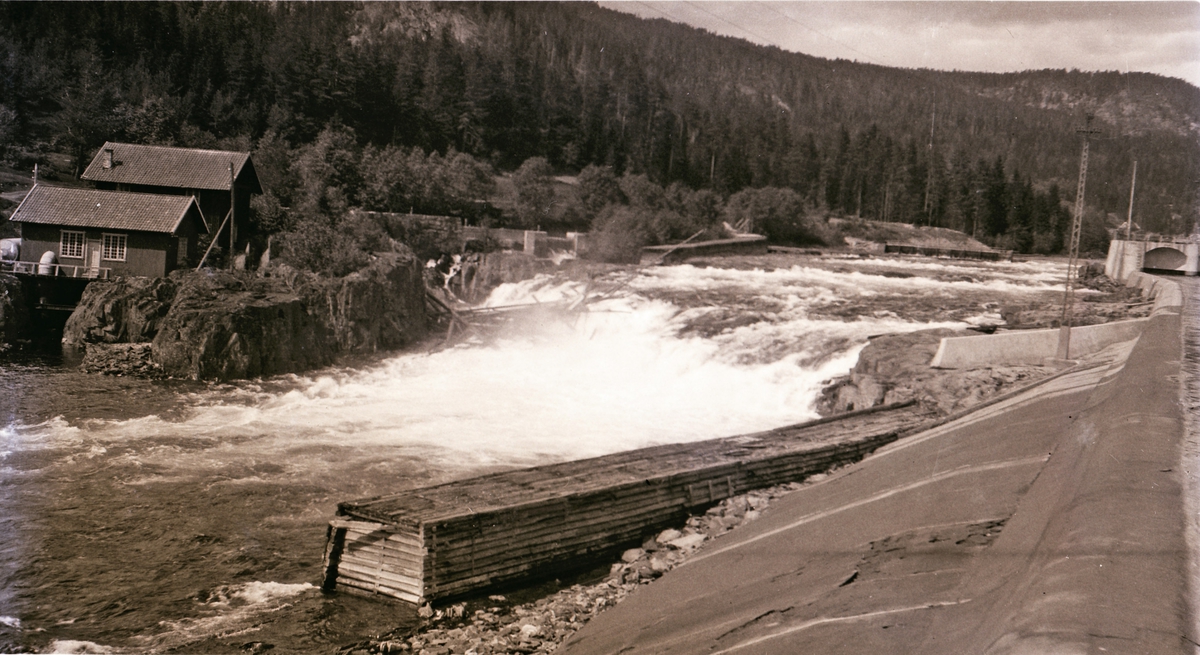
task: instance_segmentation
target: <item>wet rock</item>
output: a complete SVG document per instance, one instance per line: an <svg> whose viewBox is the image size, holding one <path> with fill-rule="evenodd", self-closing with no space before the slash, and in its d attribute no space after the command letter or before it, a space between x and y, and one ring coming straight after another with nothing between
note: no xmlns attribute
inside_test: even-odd
<svg viewBox="0 0 1200 655"><path fill-rule="evenodd" d="M22 283L18 277L0 273L0 352L26 338L30 324L30 314Z"/></svg>
<svg viewBox="0 0 1200 655"><path fill-rule="evenodd" d="M176 271L169 279L127 278L90 284L64 330L64 344L77 345L150 342L154 369L148 369L138 360L119 357L110 352L90 369L114 373L121 362L129 362L122 374L160 374L195 379L228 380L302 371L331 364L336 355L405 347L425 336L425 293L420 267L410 252L382 253L361 270L341 278L327 278L281 266L269 267L257 275L219 271Z"/></svg>
<svg viewBox="0 0 1200 655"><path fill-rule="evenodd" d="M241 280L229 273L209 276L195 275L185 279L170 310L153 341L154 358L168 375L193 379L230 380L306 370L331 363L335 353L324 325L307 312L301 298L269 280Z"/></svg>
<svg viewBox="0 0 1200 655"><path fill-rule="evenodd" d="M937 329L898 335L886 335L873 339L861 353L857 364L849 375L828 385L818 402L819 413L828 415L912 400L919 402L930 411L943 415L966 408L983 401L1019 382L1030 381L1049 374L1051 369L1043 367L997 367L975 371L937 370L928 367L943 337L975 334L965 330Z"/></svg>
<svg viewBox="0 0 1200 655"><path fill-rule="evenodd" d="M135 375L139 377L150 378L161 377L165 375L161 367L154 361L151 343L91 343L86 345L81 367L85 372L112 375Z"/></svg>
<svg viewBox="0 0 1200 655"><path fill-rule="evenodd" d="M171 307L178 289L177 278L120 277L114 280L97 280L88 284L77 306L64 327L62 341L65 346L82 348L89 344L108 343L147 343L153 340Z"/></svg>

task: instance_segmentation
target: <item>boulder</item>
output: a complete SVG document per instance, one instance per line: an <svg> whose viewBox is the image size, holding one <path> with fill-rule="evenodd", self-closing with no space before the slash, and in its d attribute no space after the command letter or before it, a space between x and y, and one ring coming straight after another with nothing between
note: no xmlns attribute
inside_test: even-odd
<svg viewBox="0 0 1200 655"><path fill-rule="evenodd" d="M422 268L412 252L381 253L366 267L342 278L328 279L310 278L307 286L301 291L311 312L327 325L339 353L361 353L402 348L423 337L426 331L425 288Z"/></svg>

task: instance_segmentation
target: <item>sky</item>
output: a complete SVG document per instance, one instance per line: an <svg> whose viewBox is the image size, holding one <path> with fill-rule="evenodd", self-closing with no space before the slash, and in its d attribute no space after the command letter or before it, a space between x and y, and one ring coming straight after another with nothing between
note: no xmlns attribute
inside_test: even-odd
<svg viewBox="0 0 1200 655"><path fill-rule="evenodd" d="M923 2L860 0L832 2L690 1L620 0L600 2L602 6L648 18L663 18L761 44L830 59L845 59L894 67L993 72L1051 69L1094 71L1149 72L1179 78L1200 87L1200 2L976 1Z"/></svg>

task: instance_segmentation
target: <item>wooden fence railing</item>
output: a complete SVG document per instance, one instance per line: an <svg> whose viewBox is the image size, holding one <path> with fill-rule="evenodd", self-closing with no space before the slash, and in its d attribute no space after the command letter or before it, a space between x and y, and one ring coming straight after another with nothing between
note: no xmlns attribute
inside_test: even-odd
<svg viewBox="0 0 1200 655"><path fill-rule="evenodd" d="M64 277L90 279L109 279L111 268L29 262L15 261L0 261L0 272L51 277Z"/></svg>

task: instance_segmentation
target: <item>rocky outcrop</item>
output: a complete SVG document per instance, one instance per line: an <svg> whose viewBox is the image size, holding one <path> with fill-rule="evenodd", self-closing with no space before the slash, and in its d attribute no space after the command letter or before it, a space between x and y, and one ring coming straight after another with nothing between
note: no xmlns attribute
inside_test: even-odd
<svg viewBox="0 0 1200 655"><path fill-rule="evenodd" d="M826 387L818 403L818 410L823 416L911 400L915 400L939 414L947 414L973 406L1021 382L1028 382L1049 374L1049 370L1042 367L993 367L969 370L933 370L929 365L943 337L969 335L967 330L935 329L902 334L886 335L874 338L863 350L856 365L849 375L834 381Z"/></svg>
<svg viewBox="0 0 1200 655"><path fill-rule="evenodd" d="M64 327L62 341L65 346L83 348L87 344L142 343L153 339L172 304L178 288L178 281L165 278L123 277L110 281L96 281L87 286L79 303Z"/></svg>
<svg viewBox="0 0 1200 655"><path fill-rule="evenodd" d="M92 284L69 321L63 342L86 348L84 369L100 372L181 377L193 379L228 380L302 371L331 364L337 355L401 348L425 335L424 292L421 267L410 252L380 254L366 268L342 278L325 278L283 266L271 267L258 274L217 271L177 272L168 279L122 279ZM150 347L116 348L109 345L133 343Z"/></svg>
<svg viewBox="0 0 1200 655"><path fill-rule="evenodd" d="M27 335L30 323L30 314L22 283L16 276L0 274L0 353L9 348Z"/></svg>
<svg viewBox="0 0 1200 655"><path fill-rule="evenodd" d="M198 274L184 278L176 298L152 342L152 358L168 376L195 379L230 380L306 370L332 363L335 353L326 328L316 317L310 315L300 297L269 278L246 278L225 272L208 275Z"/></svg>
<svg viewBox="0 0 1200 655"><path fill-rule="evenodd" d="M425 322L425 285L421 264L409 253L388 253L379 255L369 266L342 278L328 279L306 276L299 289L309 308L329 329L339 352L358 353L395 349L407 346L423 335Z"/></svg>

